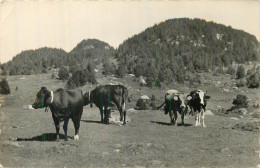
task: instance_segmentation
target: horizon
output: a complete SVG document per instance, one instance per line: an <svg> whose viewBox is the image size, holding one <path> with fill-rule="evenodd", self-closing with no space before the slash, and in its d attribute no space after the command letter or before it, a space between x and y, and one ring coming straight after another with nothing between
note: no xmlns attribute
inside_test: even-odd
<svg viewBox="0 0 260 168"><path fill-rule="evenodd" d="M33 50L46 47L62 49L69 53L79 43L83 40L92 39L96 39L107 43L115 49L127 39L142 32L153 25L172 19L185 18L196 19L204 19L208 22L212 21L215 23L230 26L234 29L238 29L255 36L259 42L259 5L253 6L259 1L224 1L201 1L195 3L192 1L168 1L164 2L134 1L130 2L100 1L96 2L88 1L84 2L80 1L72 1L60 2L54 1L35 2L29 1L21 2L18 1L14 2L1 2L0 7L1 11L0 16L1 21L0 28L0 62L5 63L9 61L14 57L23 51L29 50ZM130 11L136 11L136 13L127 14ZM184 11L179 9L186 7ZM13 49L10 50L10 46L14 46ZM69 14L73 11L73 15ZM86 20L84 23L82 20Z"/></svg>

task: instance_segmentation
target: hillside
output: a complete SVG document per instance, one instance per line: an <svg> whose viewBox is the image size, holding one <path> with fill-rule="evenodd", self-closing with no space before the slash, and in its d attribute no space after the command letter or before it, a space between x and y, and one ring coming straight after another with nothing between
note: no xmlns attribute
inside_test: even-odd
<svg viewBox="0 0 260 168"><path fill-rule="evenodd" d="M11 75L25 75L43 73L47 71L47 69L49 69L53 67L59 67L62 65L66 64L68 62L67 57L67 53L63 49L49 48L45 47L38 49L34 50L30 50L24 51L17 55L10 61L5 64L3 64L1 68L6 70L9 71L10 76Z"/></svg>
<svg viewBox="0 0 260 168"><path fill-rule="evenodd" d="M73 66L86 63L90 61L95 62L102 62L106 61L106 58L111 57L115 52L113 48L106 43L95 39L87 39L89 40L84 40L79 43L72 51L68 53L62 49L48 48L46 47L34 50L30 50L24 51L17 55L10 61L0 66L5 71L9 72L9 75L26 75L33 74L46 73L48 69L54 68L58 68L62 66Z"/></svg>
<svg viewBox="0 0 260 168"><path fill-rule="evenodd" d="M159 76L161 80L182 80L179 75L185 76L186 72L197 72L214 70L223 66L227 67L234 63L246 63L250 61L254 61L259 60L259 44L255 36L249 34L243 31L233 29L233 28L199 19L191 19L183 18L181 19L174 19L163 22L147 29L143 32L128 39L119 46L116 56L120 62L127 65L128 73L133 73L137 76L141 75L154 78L155 80Z"/></svg>
<svg viewBox="0 0 260 168"><path fill-rule="evenodd" d="M89 61L97 63L104 62L109 58L113 56L115 52L115 49L109 45L109 44L99 40L95 39L87 39L89 40L84 40L82 41L68 54L71 60L70 65L75 65L75 63L81 63L85 61L89 62Z"/></svg>

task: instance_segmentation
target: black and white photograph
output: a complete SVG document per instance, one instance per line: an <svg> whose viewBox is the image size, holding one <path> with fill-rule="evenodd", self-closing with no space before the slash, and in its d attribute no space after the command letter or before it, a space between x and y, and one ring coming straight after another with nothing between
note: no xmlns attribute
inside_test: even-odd
<svg viewBox="0 0 260 168"><path fill-rule="evenodd" d="M260 1L255 0L107 0L0 0L0 168L36 167L41 168L164 168L260 168Z"/></svg>

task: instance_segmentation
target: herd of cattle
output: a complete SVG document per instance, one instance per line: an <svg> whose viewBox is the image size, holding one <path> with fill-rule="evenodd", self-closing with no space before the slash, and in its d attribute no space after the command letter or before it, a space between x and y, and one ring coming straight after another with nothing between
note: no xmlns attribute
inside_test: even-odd
<svg viewBox="0 0 260 168"><path fill-rule="evenodd" d="M120 121L126 124L126 110L125 106L128 96L128 92L127 88L122 85L103 85L97 86L94 90L84 93L77 93L73 91L69 91L64 89L58 89L55 91L49 91L46 87L42 87L37 93L35 101L32 106L35 109L42 108L46 108L45 111L46 111L50 108L55 125L56 131L56 137L59 141L60 122L64 121L63 129L65 134L65 140L68 140L67 133L67 128L69 119L71 118L74 125L75 130L75 134L74 139L77 140L79 139L79 132L80 122L83 110L83 106L90 104L91 107L93 107L93 103L99 108L101 117L101 122L108 124L111 112L110 106L111 107L113 102L116 105L119 111L120 115ZM201 90L195 90L191 92L187 95L181 94L176 90L168 90L165 95L165 99L162 105L157 108L159 109L164 106L165 115L169 113L171 125L175 125L177 118L177 112L181 115L182 120L182 124L184 124L184 117L188 112L193 115L195 114L195 126L201 125L201 118L203 127L206 127L204 121L204 114L207 101L211 97L206 95L206 93Z"/></svg>

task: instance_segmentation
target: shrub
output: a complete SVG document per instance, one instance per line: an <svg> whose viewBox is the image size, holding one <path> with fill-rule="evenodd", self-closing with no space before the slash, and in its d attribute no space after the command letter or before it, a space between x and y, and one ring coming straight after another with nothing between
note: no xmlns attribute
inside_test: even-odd
<svg viewBox="0 0 260 168"><path fill-rule="evenodd" d="M154 93L151 98L151 101L155 101L156 99L154 95Z"/></svg>
<svg viewBox="0 0 260 168"><path fill-rule="evenodd" d="M241 78L237 84L237 87L242 87L246 86L246 82L247 82L245 78L242 79Z"/></svg>
<svg viewBox="0 0 260 168"><path fill-rule="evenodd" d="M51 78L53 79L57 78L55 76L55 72L54 74L53 72Z"/></svg>
<svg viewBox="0 0 260 168"><path fill-rule="evenodd" d="M64 67L63 67L61 68L60 69L58 75L61 80L65 80L69 78L69 74L68 70Z"/></svg>
<svg viewBox="0 0 260 168"><path fill-rule="evenodd" d="M8 83L6 79L4 77L4 80L3 78L1 82L0 80L0 94L10 94L10 88Z"/></svg>
<svg viewBox="0 0 260 168"><path fill-rule="evenodd" d="M240 65L237 69L237 71L236 75L237 79L244 78L245 76L245 68L244 70L243 66Z"/></svg>
<svg viewBox="0 0 260 168"><path fill-rule="evenodd" d="M121 78L123 78L127 71L126 66L124 64L120 64L117 70L116 71L116 75Z"/></svg>
<svg viewBox="0 0 260 168"><path fill-rule="evenodd" d="M87 69L83 70L78 70L73 73L71 78L68 80L67 85L69 89L74 89L72 88L83 86L88 82L94 84L96 83L96 79L94 73L92 73Z"/></svg>
<svg viewBox="0 0 260 168"><path fill-rule="evenodd" d="M260 80L259 73L255 72L251 74L247 77L247 86L250 88L258 88L259 86Z"/></svg>
<svg viewBox="0 0 260 168"><path fill-rule="evenodd" d="M144 100L140 99L138 99L136 105L136 109L139 110L146 110L147 108Z"/></svg>
<svg viewBox="0 0 260 168"><path fill-rule="evenodd" d="M160 80L158 78L155 83L155 86L160 88L161 86Z"/></svg>
<svg viewBox="0 0 260 168"><path fill-rule="evenodd" d="M46 69L42 69L42 73L45 73L46 75L47 71Z"/></svg>
<svg viewBox="0 0 260 168"><path fill-rule="evenodd" d="M249 99L244 95L237 95L237 96L233 101L233 105L234 103L235 107L239 108L246 107L244 108L248 107L248 103L247 99Z"/></svg>
<svg viewBox="0 0 260 168"><path fill-rule="evenodd" d="M153 100L150 104L150 107L152 107L152 110L157 110L157 109L156 105L154 101Z"/></svg>
<svg viewBox="0 0 260 168"><path fill-rule="evenodd" d="M153 78L149 77L146 79L147 87L152 87L153 85Z"/></svg>
<svg viewBox="0 0 260 168"><path fill-rule="evenodd" d="M231 66L229 66L226 72L227 74L234 75L236 72L236 70Z"/></svg>

